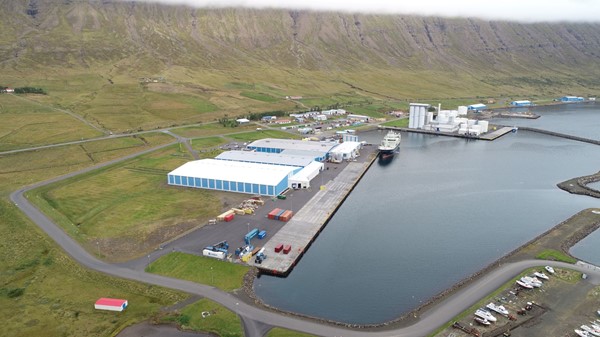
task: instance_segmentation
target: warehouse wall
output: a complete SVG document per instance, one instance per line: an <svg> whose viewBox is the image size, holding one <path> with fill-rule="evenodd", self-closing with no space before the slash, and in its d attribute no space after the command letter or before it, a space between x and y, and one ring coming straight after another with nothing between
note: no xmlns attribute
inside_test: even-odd
<svg viewBox="0 0 600 337"><path fill-rule="evenodd" d="M168 184L170 185L199 188L215 190L226 191L241 193L275 196L284 191L287 186L287 177L276 186L268 185L263 185L244 182L221 180L173 175L168 175Z"/></svg>

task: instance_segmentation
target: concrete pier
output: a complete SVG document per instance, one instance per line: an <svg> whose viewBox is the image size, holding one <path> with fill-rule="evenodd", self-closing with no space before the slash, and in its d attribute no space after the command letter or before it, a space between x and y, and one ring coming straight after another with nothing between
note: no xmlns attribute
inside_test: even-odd
<svg viewBox="0 0 600 337"><path fill-rule="evenodd" d="M264 246L267 259L257 265L252 258L248 263L255 266L265 273L276 275L287 275L319 233L325 226L327 222L344 200L376 158L376 153L372 153L366 161L349 163L338 175L335 179L329 182L308 201ZM291 250L287 255L282 252L277 253L273 250L278 244L291 245Z"/></svg>
<svg viewBox="0 0 600 337"><path fill-rule="evenodd" d="M494 131L483 134L479 136L465 135L461 135L457 133L450 133L446 132L434 131L419 129L415 129L394 127L384 126L380 126L381 130L382 129L394 130L399 131L417 133L432 135L445 136L461 138L470 139L478 139L482 140L491 141L496 139L512 131L514 127L502 127Z"/></svg>

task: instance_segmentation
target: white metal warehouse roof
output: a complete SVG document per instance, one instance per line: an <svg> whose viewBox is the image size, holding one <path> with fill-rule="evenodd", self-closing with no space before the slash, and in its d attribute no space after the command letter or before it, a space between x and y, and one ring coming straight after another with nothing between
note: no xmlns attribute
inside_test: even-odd
<svg viewBox="0 0 600 337"><path fill-rule="evenodd" d="M263 164L211 159L203 159L186 163L168 174L173 175L190 177L251 183L263 185L277 185L287 176L299 167Z"/></svg>
<svg viewBox="0 0 600 337"><path fill-rule="evenodd" d="M281 165L304 167L310 164L314 160L314 156L302 155L291 155L279 153L271 153L248 151L237 151L233 150L224 152L218 155L215 159L241 161L261 163Z"/></svg>
<svg viewBox="0 0 600 337"><path fill-rule="evenodd" d="M331 151L331 153L350 153L356 149L360 148L361 144L360 142L354 142L350 141L348 142L344 142L340 144Z"/></svg>
<svg viewBox="0 0 600 337"><path fill-rule="evenodd" d="M248 147L263 147L267 148L290 149L298 150L315 151L320 151L328 152L339 143L335 142L328 142L306 141L286 139L281 139L267 138L251 142L253 143L248 144Z"/></svg>

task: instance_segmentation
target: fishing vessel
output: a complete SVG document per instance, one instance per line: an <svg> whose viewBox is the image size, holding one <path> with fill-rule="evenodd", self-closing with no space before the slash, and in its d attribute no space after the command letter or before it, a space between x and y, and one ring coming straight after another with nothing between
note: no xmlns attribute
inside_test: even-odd
<svg viewBox="0 0 600 337"><path fill-rule="evenodd" d="M401 133L393 131L389 131L385 136L381 142L378 148L379 152L383 155L391 155L398 150L401 140Z"/></svg>

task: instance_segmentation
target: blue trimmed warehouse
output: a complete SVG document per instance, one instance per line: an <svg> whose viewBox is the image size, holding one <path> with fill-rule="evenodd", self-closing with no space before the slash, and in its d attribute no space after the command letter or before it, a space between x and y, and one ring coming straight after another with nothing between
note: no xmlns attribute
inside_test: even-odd
<svg viewBox="0 0 600 337"><path fill-rule="evenodd" d="M168 185L181 186L259 195L276 196L285 191L288 187L290 178L302 169L301 167L274 165L224 160L204 159L189 162L168 173Z"/></svg>

